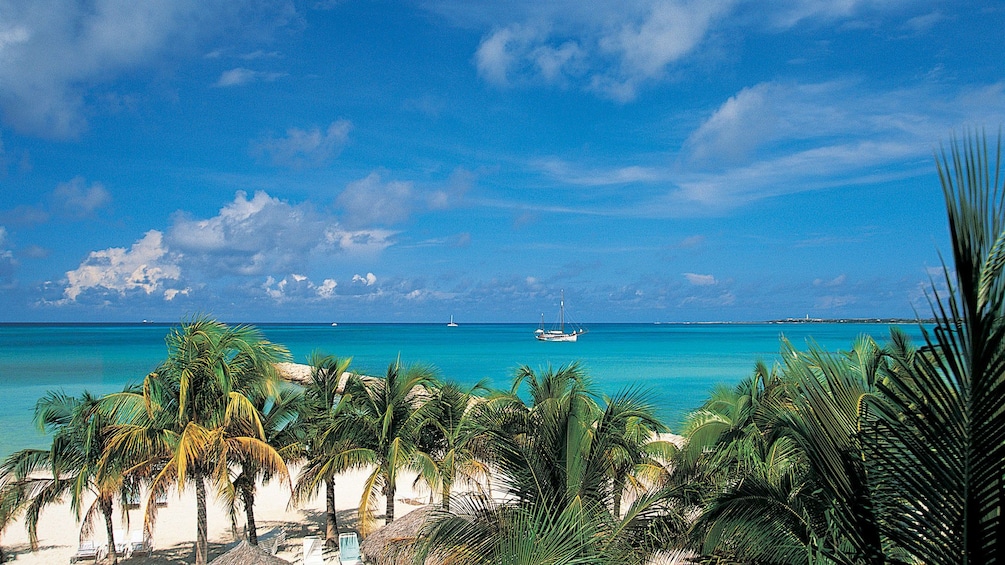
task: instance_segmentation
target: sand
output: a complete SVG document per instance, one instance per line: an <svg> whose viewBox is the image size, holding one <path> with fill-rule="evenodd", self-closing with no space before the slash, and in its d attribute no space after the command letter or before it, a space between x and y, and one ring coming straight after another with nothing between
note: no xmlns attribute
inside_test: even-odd
<svg viewBox="0 0 1005 565"><path fill-rule="evenodd" d="M63 504L51 506L44 510L38 524L39 550L31 553L23 520L10 524L3 533L0 543L9 562L27 565L67 564L77 551L80 525L67 502ZM314 500L300 508L289 508L289 488L276 482L260 486L256 500L255 513L259 536L280 525L287 533L287 540L277 555L293 563L300 563L302 558L302 539L306 536L324 537L325 528L325 506L323 489ZM120 558L120 563L153 564L159 565L193 563L194 542L196 537L196 509L194 489L180 492L172 491L168 498L168 504L160 509L153 533L154 550L150 556L135 556L128 559ZM359 471L339 476L336 481L336 504L340 528L358 527L357 508L367 472ZM231 521L225 508L210 496L207 513L210 560L229 549L235 540L231 532ZM400 516L428 502L430 493L412 488L414 475L405 475L399 478L395 507L396 516ZM141 530L143 521L142 511L130 510L130 521L128 527L117 509L115 527L124 531ZM91 538L103 548L107 544L104 521L99 516ZM381 515L386 505L381 497L375 508ZM239 528L244 528L244 513L242 509L238 513ZM381 517L376 524L384 524Z"/></svg>

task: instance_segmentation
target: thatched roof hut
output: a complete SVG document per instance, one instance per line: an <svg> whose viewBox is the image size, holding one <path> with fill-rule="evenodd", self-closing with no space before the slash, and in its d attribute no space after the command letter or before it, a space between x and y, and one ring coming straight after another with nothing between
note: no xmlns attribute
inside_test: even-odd
<svg viewBox="0 0 1005 565"><path fill-rule="evenodd" d="M240 544L226 553L212 560L208 565L290 565L290 562L275 556L256 546L252 546L246 541L242 541Z"/></svg>
<svg viewBox="0 0 1005 565"><path fill-rule="evenodd" d="M360 552L365 562L377 565L394 565L398 563L411 563L414 557L415 544L419 533L429 515L433 509L429 504L415 509L373 532L360 543ZM440 561L429 558L427 564L432 565Z"/></svg>

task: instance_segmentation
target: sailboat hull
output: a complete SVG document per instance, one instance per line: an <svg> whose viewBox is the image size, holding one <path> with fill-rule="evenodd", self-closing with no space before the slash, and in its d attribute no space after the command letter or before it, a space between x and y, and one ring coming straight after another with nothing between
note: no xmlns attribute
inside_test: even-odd
<svg viewBox="0 0 1005 565"><path fill-rule="evenodd" d="M559 332L546 332L536 334L536 339L549 342L576 342L580 333L567 334Z"/></svg>

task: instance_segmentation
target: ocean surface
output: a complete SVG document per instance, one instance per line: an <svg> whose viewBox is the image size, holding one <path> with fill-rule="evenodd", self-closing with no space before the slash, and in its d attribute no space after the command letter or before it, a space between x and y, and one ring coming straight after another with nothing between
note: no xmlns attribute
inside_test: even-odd
<svg viewBox="0 0 1005 565"><path fill-rule="evenodd" d="M595 324L577 343L544 343L533 339L534 324L465 324L452 328L442 324L343 324L337 325L259 324L267 339L288 346L295 362L303 363L313 350L352 359L352 371L380 376L398 356L404 364L421 363L435 367L443 378L469 385L486 378L492 387L508 388L516 368L523 364L539 370L578 361L584 366L599 392L612 395L631 386L647 392L664 420L675 430L688 412L698 407L717 383L732 385L751 373L756 360L776 361L782 335L801 349L813 342L830 351L848 350L858 335L871 335L882 343L890 336L888 324L803 323L795 324ZM166 355L165 337L171 326L152 324L120 325L82 325L0 324L0 458L25 447L45 447L47 438L33 425L34 403L49 390L60 390L75 396L85 389L98 395L120 390L129 383L139 383ZM916 324L899 326L920 343L922 334Z"/></svg>

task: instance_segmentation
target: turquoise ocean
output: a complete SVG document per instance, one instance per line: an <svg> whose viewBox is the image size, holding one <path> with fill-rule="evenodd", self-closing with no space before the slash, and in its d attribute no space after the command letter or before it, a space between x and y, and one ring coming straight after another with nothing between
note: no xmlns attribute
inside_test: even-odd
<svg viewBox="0 0 1005 565"><path fill-rule="evenodd" d="M783 335L801 349L813 342L830 351L847 350L859 335L871 335L882 343L888 339L890 326L883 324L835 323L757 324L593 324L577 343L544 343L533 339L534 324L462 324L451 329L444 324L342 324L338 325L282 324L259 324L267 339L288 346L295 362L303 363L313 350L352 359L352 371L380 376L398 356L404 364L421 363L433 366L443 378L469 385L486 378L492 387L508 387L518 365L540 369L580 361L600 393L611 395L633 386L646 392L664 420L675 430L688 412L698 407L716 384L733 385L751 373L756 361L776 362ZM34 403L49 390L61 390L73 396L86 389L98 395L120 390L129 383L139 383L166 355L165 337L172 326L156 324L90 324L84 325L0 324L0 458L25 447L44 447L47 439L32 425ZM922 334L916 323L899 326L920 343Z"/></svg>

